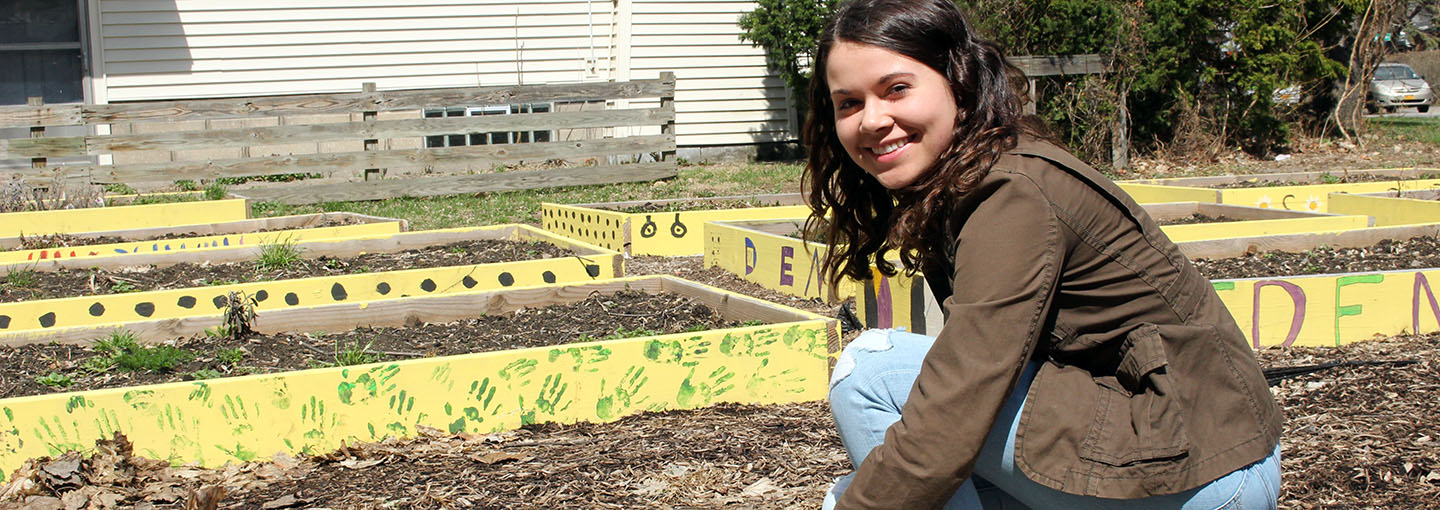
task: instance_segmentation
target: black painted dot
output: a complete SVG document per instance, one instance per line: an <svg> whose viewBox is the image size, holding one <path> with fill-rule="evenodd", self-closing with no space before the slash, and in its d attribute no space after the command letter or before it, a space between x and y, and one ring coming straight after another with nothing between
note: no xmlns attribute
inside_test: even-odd
<svg viewBox="0 0 1440 510"><path fill-rule="evenodd" d="M191 296L181 296L177 301L177 305L183 308L190 309L195 306L197 301L195 297Z"/></svg>
<svg viewBox="0 0 1440 510"><path fill-rule="evenodd" d="M136 313L143 317L150 317L155 312L155 307L153 303L147 302L143 302L136 305L134 309Z"/></svg>
<svg viewBox="0 0 1440 510"><path fill-rule="evenodd" d="M8 315L0 315L0 329L8 329L11 319Z"/></svg>
<svg viewBox="0 0 1440 510"><path fill-rule="evenodd" d="M97 302L93 303L89 309L90 316L98 317L104 314L105 308L102 303Z"/></svg>
<svg viewBox="0 0 1440 510"><path fill-rule="evenodd" d="M298 305L299 301L298 297L294 292L288 293L284 296L284 300L287 305L293 306Z"/></svg>
<svg viewBox="0 0 1440 510"><path fill-rule="evenodd" d="M556 282L556 277L554 273L550 271L544 271L542 274L542 279L547 283L552 284Z"/></svg>
<svg viewBox="0 0 1440 510"><path fill-rule="evenodd" d="M499 282L504 286L510 286L514 284L514 278L512 274L508 272L504 272L499 275Z"/></svg>
<svg viewBox="0 0 1440 510"><path fill-rule="evenodd" d="M348 296L348 294L343 286L339 283L332 284L331 292L332 298L337 301L345 300Z"/></svg>
<svg viewBox="0 0 1440 510"><path fill-rule="evenodd" d="M257 291L254 296L257 302L262 302L268 299L268 292L262 289Z"/></svg>
<svg viewBox="0 0 1440 510"><path fill-rule="evenodd" d="M56 316L54 312L49 312L39 317L39 321L42 326L47 328L51 327L55 324L56 320Z"/></svg>
<svg viewBox="0 0 1440 510"><path fill-rule="evenodd" d="M433 292L437 287L435 283L432 279L428 279L423 280L421 284L421 288L427 292Z"/></svg>
<svg viewBox="0 0 1440 510"><path fill-rule="evenodd" d="M462 280L462 284L468 289L473 288L479 283L471 277L467 275Z"/></svg>
<svg viewBox="0 0 1440 510"><path fill-rule="evenodd" d="M586 265L586 271L589 276L594 277L598 277L600 273L600 266L592 264L590 265Z"/></svg>
<svg viewBox="0 0 1440 510"><path fill-rule="evenodd" d="M383 295L387 295L391 290L391 288L389 284L385 282L381 282L376 286L376 290L379 294Z"/></svg>
<svg viewBox="0 0 1440 510"><path fill-rule="evenodd" d="M217 309L221 309L225 308L227 304L227 300L226 296L220 295L216 295L212 300L213 306Z"/></svg>

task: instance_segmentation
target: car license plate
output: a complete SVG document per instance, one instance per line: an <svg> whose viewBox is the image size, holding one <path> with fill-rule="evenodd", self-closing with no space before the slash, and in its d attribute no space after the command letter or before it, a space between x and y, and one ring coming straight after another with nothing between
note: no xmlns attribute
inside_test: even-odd
<svg viewBox="0 0 1440 510"><path fill-rule="evenodd" d="M1404 99L1408 101L1409 100L1414 100L1415 97L1412 95L1408 95L1404 96Z"/></svg>

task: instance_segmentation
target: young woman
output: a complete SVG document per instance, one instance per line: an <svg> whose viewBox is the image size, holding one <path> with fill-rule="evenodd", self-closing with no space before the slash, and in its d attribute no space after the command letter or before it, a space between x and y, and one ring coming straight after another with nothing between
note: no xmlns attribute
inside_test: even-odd
<svg viewBox="0 0 1440 510"><path fill-rule="evenodd" d="M832 376L830 400L841 437L857 470L834 485L826 503L841 508L974 508L1016 504L1037 508L1275 508L1279 487L1279 438L1282 419L1247 341L1211 287L1138 205L1107 178L1026 127L1012 82L1022 78L993 43L978 38L950 0L854 0L840 7L823 35L815 63L806 140L811 155L804 179L814 213L809 230L833 242L825 267L833 284L843 277L867 278L871 262L893 273L885 255L895 252L906 267L922 270L947 316L937 338L886 330L868 330L846 347Z"/></svg>

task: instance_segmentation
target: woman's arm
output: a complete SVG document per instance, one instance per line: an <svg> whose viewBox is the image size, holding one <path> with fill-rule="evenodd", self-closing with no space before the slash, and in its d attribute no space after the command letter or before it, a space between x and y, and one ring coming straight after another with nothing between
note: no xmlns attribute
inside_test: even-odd
<svg viewBox="0 0 1440 510"><path fill-rule="evenodd" d="M948 318L926 358L899 421L888 429L884 442L867 456L850 487L844 492L838 508L932 508L941 506L971 474L975 459L1010 390L1041 337L1063 264L1062 228L1040 187L1027 176L997 168L966 200L980 201L961 229L955 253L954 293L944 302Z"/></svg>

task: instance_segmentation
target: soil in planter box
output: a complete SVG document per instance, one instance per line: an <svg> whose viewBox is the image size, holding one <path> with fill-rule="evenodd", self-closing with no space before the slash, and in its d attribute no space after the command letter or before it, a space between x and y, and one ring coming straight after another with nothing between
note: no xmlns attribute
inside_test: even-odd
<svg viewBox="0 0 1440 510"><path fill-rule="evenodd" d="M157 290L374 272L529 260L572 256L574 252L548 243L504 240L474 240L395 253L374 253L353 257L339 258L326 256L313 259L300 259L287 268L260 270L255 262L204 264L183 263L161 268L152 267L144 270L65 269L50 272L22 271L17 277L0 277L0 302Z"/></svg>
<svg viewBox="0 0 1440 510"><path fill-rule="evenodd" d="M1433 174L1426 174L1416 177L1401 177L1390 175L1362 174L1353 174L1349 175L1341 173L1342 174L1325 174L1312 181L1258 182L1245 181L1206 186L1211 188L1224 189L1241 189L1286 186L1318 185L1325 184L1341 184L1394 181L1432 179L1438 177Z"/></svg>
<svg viewBox="0 0 1440 510"><path fill-rule="evenodd" d="M693 211L697 210L723 210L782 206L799 204L785 204L775 200L747 199L705 200L701 198L693 201L664 202L648 203L636 206L615 209L619 212L634 214Z"/></svg>
<svg viewBox="0 0 1440 510"><path fill-rule="evenodd" d="M76 497L84 493L114 495L122 506L144 502L174 508L191 490L224 485L228 491L218 508L288 508L292 507L375 508L385 505L413 508L816 508L833 478L852 470L824 402L815 403L763 406L723 404L697 410L639 414L606 424L538 425L486 436L450 435L431 430L414 439L356 444L327 454L206 469L171 467L166 463L132 456L123 442L101 441L91 461L75 463L79 455L69 454L61 460L38 459L17 471L15 479L36 482L31 497ZM1280 509L1347 508L1430 508L1440 497L1440 427L1431 417L1440 414L1440 399L1432 398L1440 383L1440 334L1356 343L1334 348L1269 349L1258 353L1264 367L1288 367L1334 361L1423 360L1410 365L1359 365L1316 371L1280 381L1273 389L1287 417L1282 435L1283 469ZM45 468L75 476L74 485L55 483Z"/></svg>
<svg viewBox="0 0 1440 510"><path fill-rule="evenodd" d="M122 237L113 236L85 237L62 233L26 237L21 235L21 245L10 251L37 249L43 249L147 241L181 239L193 237L220 235L208 232L179 232L152 236ZM327 218L321 222L302 228L321 228L363 224L362 219L350 217ZM255 230L253 233L293 230L299 228L294 226Z"/></svg>
<svg viewBox="0 0 1440 510"><path fill-rule="evenodd" d="M1175 225L1203 224L1212 223L1237 222L1241 220L1223 215L1211 216L1200 213L1194 213L1189 216L1161 221L1157 223L1162 226Z"/></svg>
<svg viewBox="0 0 1440 510"><path fill-rule="evenodd" d="M1426 236L1403 241L1383 240L1372 246L1360 248L1317 248L1301 253L1267 252L1226 259L1197 259L1193 262L1207 279L1226 279L1381 271L1440 267L1440 239Z"/></svg>
<svg viewBox="0 0 1440 510"><path fill-rule="evenodd" d="M613 294L595 295L573 304L521 309L515 313L399 328L367 328L320 336L301 333L250 336L239 340L204 335L180 340L171 345L133 351L141 361L159 358L174 359L173 366L160 370L132 370L124 368L118 357L105 346L35 345L0 349L0 398L57 392L131 386L203 378L277 372L336 365L347 359L365 363L565 344L582 341L634 337L734 327L741 323L724 320L717 312L695 299L671 293L649 294L638 291L623 291Z"/></svg>

